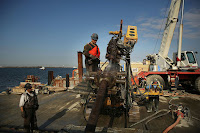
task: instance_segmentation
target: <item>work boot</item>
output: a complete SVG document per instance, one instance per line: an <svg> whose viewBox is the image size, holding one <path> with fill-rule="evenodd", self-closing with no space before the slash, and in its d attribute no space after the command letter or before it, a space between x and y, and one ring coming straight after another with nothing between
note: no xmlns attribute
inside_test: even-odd
<svg viewBox="0 0 200 133"><path fill-rule="evenodd" d="M150 112L152 112L153 102L153 98L150 97L147 104L147 110L148 114Z"/></svg>
<svg viewBox="0 0 200 133"><path fill-rule="evenodd" d="M157 112L159 110L158 107L159 106L155 107L154 111Z"/></svg>
<svg viewBox="0 0 200 133"><path fill-rule="evenodd" d="M25 128L24 131L24 133L30 133L30 129Z"/></svg>
<svg viewBox="0 0 200 133"><path fill-rule="evenodd" d="M148 113L152 112L152 108L148 108L147 111Z"/></svg>
<svg viewBox="0 0 200 133"><path fill-rule="evenodd" d="M159 109L158 110L159 104L159 96L155 98L154 101L155 105L154 108L156 109L154 109L156 113Z"/></svg>
<svg viewBox="0 0 200 133"><path fill-rule="evenodd" d="M153 104L149 103L147 105L147 110L148 114L150 112L152 112L152 105Z"/></svg>

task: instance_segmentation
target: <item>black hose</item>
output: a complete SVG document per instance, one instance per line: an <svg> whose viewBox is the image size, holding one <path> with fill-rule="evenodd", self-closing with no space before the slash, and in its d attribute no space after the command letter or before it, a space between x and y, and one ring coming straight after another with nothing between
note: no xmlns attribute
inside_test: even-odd
<svg viewBox="0 0 200 133"><path fill-rule="evenodd" d="M107 59L105 63L104 61L104 63L101 67L100 69L105 65L108 60Z"/></svg>

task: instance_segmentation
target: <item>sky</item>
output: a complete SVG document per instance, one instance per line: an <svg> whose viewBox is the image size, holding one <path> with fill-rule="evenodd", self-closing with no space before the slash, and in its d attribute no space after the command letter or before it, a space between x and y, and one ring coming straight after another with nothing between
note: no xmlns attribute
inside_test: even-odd
<svg viewBox="0 0 200 133"><path fill-rule="evenodd" d="M137 26L138 32L138 40L131 54L131 62L141 62L149 54L158 53L160 47L163 31L171 0L99 0L0 0L0 66L57 66L72 67L78 65L77 54L78 51L83 51L84 45L91 41L91 37L92 33L96 33L100 36L97 42L101 52L100 58L102 62L106 61L105 57L107 45L112 36L107 33L110 31L115 31L119 30L120 20L123 19L123 34L125 34L128 25ZM199 52L196 56L198 59L198 63L200 63L200 0L185 0L183 27L183 41L182 50L190 50ZM176 28L174 34L169 53L169 57L172 57L173 52L177 51L178 28Z"/></svg>

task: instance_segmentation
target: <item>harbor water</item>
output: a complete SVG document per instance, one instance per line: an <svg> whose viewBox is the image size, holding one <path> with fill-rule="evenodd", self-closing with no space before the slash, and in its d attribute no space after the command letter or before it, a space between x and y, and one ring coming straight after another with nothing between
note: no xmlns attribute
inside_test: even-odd
<svg viewBox="0 0 200 133"><path fill-rule="evenodd" d="M44 70L42 70L38 68L0 68L0 92L4 91L5 90L10 87L18 86L20 83L21 82L25 81L27 75L32 75L37 76L39 77L39 81L44 84L47 84L48 80L48 71L53 71L54 77L58 76L58 75L63 77L64 78L66 77L66 73L67 75L68 73L70 78L72 75L72 71L77 68L47 68ZM84 71L86 70L84 69L83 69Z"/></svg>

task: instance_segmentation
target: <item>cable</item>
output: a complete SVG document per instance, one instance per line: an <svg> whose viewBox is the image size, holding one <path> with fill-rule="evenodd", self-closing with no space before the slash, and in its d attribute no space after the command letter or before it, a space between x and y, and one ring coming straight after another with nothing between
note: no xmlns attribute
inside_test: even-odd
<svg viewBox="0 0 200 133"><path fill-rule="evenodd" d="M161 114L150 119L145 123L145 127L147 131L148 130L147 125L151 120L155 119L168 114L170 111L169 109L169 111L165 112L167 113Z"/></svg>
<svg viewBox="0 0 200 133"><path fill-rule="evenodd" d="M176 104L172 104L171 101L175 99L173 98L172 97L168 103L169 105L169 109L172 110L171 107L172 106L174 106L178 108L178 105Z"/></svg>
<svg viewBox="0 0 200 133"><path fill-rule="evenodd" d="M108 60L107 59L105 63L104 61L104 63L100 68L100 69L105 65Z"/></svg>
<svg viewBox="0 0 200 133"><path fill-rule="evenodd" d="M160 110L149 116L131 125L130 124L130 128L146 120L150 118L163 111L168 111L166 112L170 111L166 109L161 109L163 110Z"/></svg>
<svg viewBox="0 0 200 133"><path fill-rule="evenodd" d="M156 41L156 45L155 45L153 53L155 52L155 49L157 45L159 36L160 36L160 34L163 24L164 20L165 19L163 19L159 33ZM168 5L167 3L166 10L164 16L164 18L165 18L167 11L168 8L167 8L169 5L169 0L168 1Z"/></svg>
<svg viewBox="0 0 200 133"><path fill-rule="evenodd" d="M191 118L196 120L200 121L200 119L197 118L193 116L191 116Z"/></svg>
<svg viewBox="0 0 200 133"><path fill-rule="evenodd" d="M152 120L162 116L167 115L171 110L170 106L176 106L177 107L177 105L174 104L171 104L171 102L173 100L173 98L172 99L170 99L170 101L169 101L169 108L170 110L167 110L167 109L163 109L158 111L159 111L133 124L130 127L132 127L148 119L148 118L149 120L145 123L145 125L147 129L147 124L149 122ZM163 111L166 111L166 113L163 114L160 114L161 115L155 116L157 114ZM151 119L149 119L150 117ZM155 116L155 117L154 117ZM153 118L152 118L153 117Z"/></svg>

